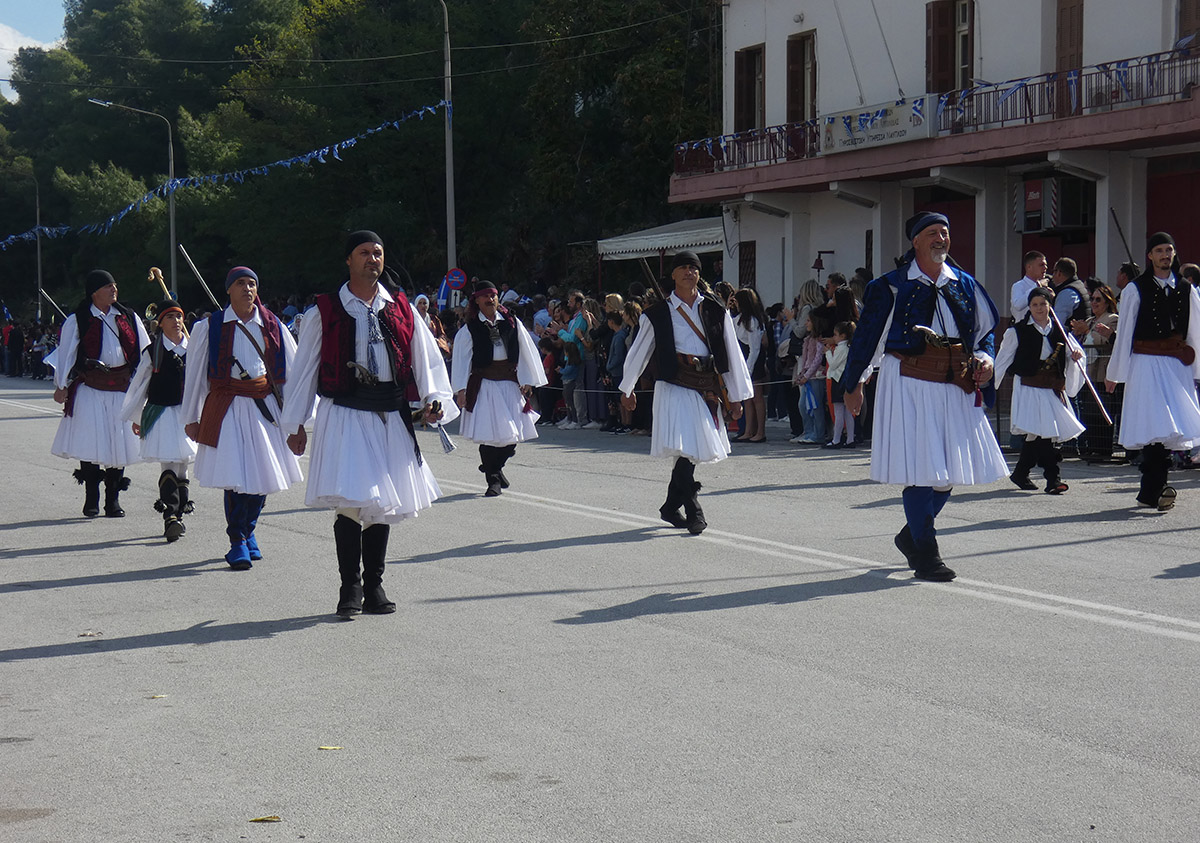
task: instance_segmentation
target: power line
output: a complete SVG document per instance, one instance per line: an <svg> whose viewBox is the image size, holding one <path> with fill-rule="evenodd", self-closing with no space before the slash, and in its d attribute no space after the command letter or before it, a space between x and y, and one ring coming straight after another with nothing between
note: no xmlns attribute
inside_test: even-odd
<svg viewBox="0 0 1200 843"><path fill-rule="evenodd" d="M399 79L293 85L255 86L226 85L240 92L260 92L360 88L407 84L443 80L443 75L437 75ZM626 50L641 49L644 45L631 44L578 55L475 71L455 72L451 78L457 79L503 73L572 61L579 61ZM184 86L151 86L82 81L66 82L54 82L24 79L14 83L20 85L66 88L78 88L106 90L169 91L206 91L210 88L192 88ZM714 25L690 30L689 35L712 30ZM14 84L13 79L0 77L0 82Z"/></svg>
<svg viewBox="0 0 1200 843"><path fill-rule="evenodd" d="M394 55L353 58L315 59L265 57L254 59L179 59L150 56L127 56L104 54L70 53L78 59L102 59L146 63L195 65L217 65L256 64L266 62L275 62L293 64L345 64L383 62L442 53L440 49L428 50ZM610 34L642 27L687 14L686 10L635 23L581 34L521 42L499 44L452 47L452 53L496 49L509 49L558 43ZM0 47L0 51L17 53L21 48L10 48Z"/></svg>
<svg viewBox="0 0 1200 843"><path fill-rule="evenodd" d="M348 88L406 84L429 81L440 81L445 77L439 75L400 79L300 85L253 86L226 85L240 92L253 91L280 91ZM585 59L625 50L640 49L642 45L627 45L594 52L531 63L486 69L477 71L455 72L452 78L456 79L502 73ZM82 81L70 82L55 82L28 80L19 80L16 84L47 87L90 88L108 90L131 90L150 91L211 90L178 86L162 86L128 85ZM0 82L13 84L12 78L0 78Z"/></svg>

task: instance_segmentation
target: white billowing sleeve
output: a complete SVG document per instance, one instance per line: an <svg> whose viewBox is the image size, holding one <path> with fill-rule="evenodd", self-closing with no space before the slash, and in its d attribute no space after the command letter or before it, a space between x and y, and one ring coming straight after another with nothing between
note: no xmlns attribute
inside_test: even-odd
<svg viewBox="0 0 1200 843"><path fill-rule="evenodd" d="M1114 344L1106 375L1106 380L1118 383L1126 382L1133 340L1133 329L1136 324L1140 303L1140 294L1136 285L1131 283L1122 290L1119 306L1119 326L1114 339ZM1193 292L1193 302L1196 297Z"/></svg>
<svg viewBox="0 0 1200 843"><path fill-rule="evenodd" d="M186 357L184 398L181 407L181 419L184 425L199 421L204 402L209 391L207 372L208 361L209 319L197 320L193 327Z"/></svg>
<svg viewBox="0 0 1200 843"><path fill-rule="evenodd" d="M1084 378L1082 365L1086 365L1086 355L1077 362L1071 356L1077 352L1083 355L1083 349L1073 335L1068 332L1066 336L1067 342L1064 353L1068 355L1066 362L1065 375L1066 379L1065 390L1068 396L1075 397L1083 386Z"/></svg>
<svg viewBox="0 0 1200 843"><path fill-rule="evenodd" d="M517 377L520 385L536 387L545 386L548 382L534 338L528 330L518 320L517 324L519 357L517 365Z"/></svg>
<svg viewBox="0 0 1200 843"><path fill-rule="evenodd" d="M444 424L452 421L459 416L459 409L453 399L453 393L443 357L430 328L414 306L409 304L414 324L411 346L411 362L413 375L418 392L425 405L435 401L441 402L443 416L440 422Z"/></svg>
<svg viewBox="0 0 1200 843"><path fill-rule="evenodd" d="M994 365L993 357L977 347L992 330L996 327L997 321L993 313L992 304L982 285L977 283L975 292L976 302L976 331L975 336L976 348L973 352L973 356L979 361Z"/></svg>
<svg viewBox="0 0 1200 843"><path fill-rule="evenodd" d="M142 359L125 394L120 413L120 417L124 420L134 422L140 422L141 414L146 401L150 377L153 368L148 349L142 352Z"/></svg>
<svg viewBox="0 0 1200 843"><path fill-rule="evenodd" d="M728 311L723 314L724 324L724 342L729 363L729 371L724 377L724 384L730 401L739 402L753 397L754 389L746 361L743 357L735 335L735 329L730 315Z"/></svg>
<svg viewBox="0 0 1200 843"><path fill-rule="evenodd" d="M323 325L319 313L311 313L301 321L299 340L294 357L289 366L287 381L284 388L284 404L280 422L281 429L288 435L298 432L299 427L308 423L312 418L315 406L323 332Z"/></svg>
<svg viewBox="0 0 1200 843"><path fill-rule="evenodd" d="M646 367L655 349L654 329L648 318L643 313L639 319L639 330L629 349L625 359L622 380L618 388L623 395L631 395L635 389L637 381ZM741 360L741 354L735 343L736 358Z"/></svg>
<svg viewBox="0 0 1200 843"><path fill-rule="evenodd" d="M79 336L77 315L73 314L64 321L57 350L59 365L55 367L54 374L55 387L66 388L70 382L70 376L78 350Z"/></svg>
<svg viewBox="0 0 1200 843"><path fill-rule="evenodd" d="M469 376L473 351L473 338L468 328L464 325L456 333L453 343L451 365L451 386L455 393L465 390Z"/></svg>
<svg viewBox="0 0 1200 843"><path fill-rule="evenodd" d="M1018 340L1015 329L1009 328L1004 333L1001 344L994 363L994 384L998 389L1015 358L1018 344Z"/></svg>
<svg viewBox="0 0 1200 843"><path fill-rule="evenodd" d="M1189 314L1189 328L1186 340L1188 345L1196 352L1196 357L1191 367L1193 380L1200 381L1200 292L1193 286L1189 285L1189 297L1190 301ZM1181 279L1177 283L1188 283Z"/></svg>

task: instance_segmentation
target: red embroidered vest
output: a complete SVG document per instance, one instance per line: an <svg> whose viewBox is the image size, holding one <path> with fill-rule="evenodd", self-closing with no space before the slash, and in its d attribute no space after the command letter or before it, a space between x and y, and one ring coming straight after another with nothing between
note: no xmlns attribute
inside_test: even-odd
<svg viewBox="0 0 1200 843"><path fill-rule="evenodd" d="M347 312L338 293L318 295L317 304L323 328L320 366L318 370L318 393L325 397L335 398L353 393L357 384L355 373L346 363L355 360L356 319ZM395 301L387 303L377 314L382 335L391 360L394 380L397 386L409 387L413 380L411 361L411 345L414 329L411 309L404 294L397 291L392 294Z"/></svg>

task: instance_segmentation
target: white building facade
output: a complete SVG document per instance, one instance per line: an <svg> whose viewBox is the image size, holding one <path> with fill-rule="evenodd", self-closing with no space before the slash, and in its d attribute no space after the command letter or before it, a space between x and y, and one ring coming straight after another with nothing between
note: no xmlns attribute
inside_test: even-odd
<svg viewBox="0 0 1200 843"><path fill-rule="evenodd" d="M1191 94L1200 84L1200 0L1150 0L1135 4L1110 0L939 0L921 4L862 0L726 0L724 9L724 135L677 145L671 201L721 203L725 225L724 280L756 285L765 303L790 300L805 280L839 270L849 277L859 266L882 275L905 250L902 223L915 209L937 209L951 218L952 254L1007 307L1006 289L1022 274L1021 256L1030 249L1076 260L1081 274L1111 282L1119 265L1130 258L1143 265L1146 231L1168 230L1175 236L1183 260L1200 259L1200 222L1190 210L1190 198L1200 190L1200 104Z"/></svg>

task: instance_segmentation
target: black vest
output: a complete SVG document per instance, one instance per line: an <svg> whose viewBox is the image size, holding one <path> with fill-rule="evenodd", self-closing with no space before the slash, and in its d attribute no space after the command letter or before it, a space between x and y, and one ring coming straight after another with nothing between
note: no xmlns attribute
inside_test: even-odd
<svg viewBox="0 0 1200 843"><path fill-rule="evenodd" d="M1152 340L1163 339L1175 334L1181 334L1186 338L1189 327L1190 303L1190 283L1177 275L1175 289L1165 289L1156 282L1150 269L1133 281L1141 298L1133 336L1135 340Z"/></svg>
<svg viewBox="0 0 1200 843"><path fill-rule="evenodd" d="M487 324L476 316L467 319L468 330L472 338L472 369L477 370L485 367L493 362L494 348ZM515 322L515 318L509 309L500 307L497 311L496 325L509 362L514 366L518 364L519 353L518 334Z"/></svg>
<svg viewBox="0 0 1200 843"><path fill-rule="evenodd" d="M1060 342L1065 348L1066 340L1064 335L1056 326L1052 326L1049 335L1045 337L1031 321L1023 321L1013 325L1018 341L1018 347L1010 371L1014 374L1026 377L1037 374L1042 368L1043 339L1049 339L1052 351ZM1061 376L1065 375L1067 354L1064 347L1056 361L1056 371Z"/></svg>
<svg viewBox="0 0 1200 843"><path fill-rule="evenodd" d="M668 299L657 303L646 310L645 315L655 330L655 345L656 379L668 381L675 377L678 363L676 352L671 306ZM726 349L724 333L726 311L716 300L704 294L700 308L701 330L706 334L716 370L722 374L729 373L729 361Z"/></svg>
<svg viewBox="0 0 1200 843"><path fill-rule="evenodd" d="M1053 289L1056 297L1068 288L1074 290L1078 295L1079 299L1069 319L1074 320L1084 320L1090 317L1090 295L1085 284L1078 277L1073 277L1069 282Z"/></svg>
<svg viewBox="0 0 1200 843"><path fill-rule="evenodd" d="M163 406L177 406L181 404L183 395L185 362L175 351L169 351L164 348L161 334L155 336L148 350L152 373L148 381L147 396L147 403Z"/></svg>

